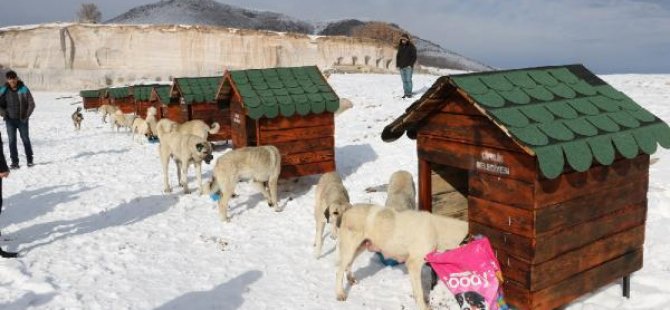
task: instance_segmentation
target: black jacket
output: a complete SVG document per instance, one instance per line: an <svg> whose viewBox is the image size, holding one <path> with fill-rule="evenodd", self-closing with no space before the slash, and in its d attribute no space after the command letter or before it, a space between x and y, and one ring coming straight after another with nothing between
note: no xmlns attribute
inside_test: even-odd
<svg viewBox="0 0 670 310"><path fill-rule="evenodd" d="M410 42L403 44L399 44L397 53L396 58L396 67L401 68L407 67L409 66L413 67L416 61L417 56L416 47Z"/></svg>
<svg viewBox="0 0 670 310"><path fill-rule="evenodd" d="M8 83L0 87L0 115L12 119L19 119L23 121L27 120L31 115L35 107L34 100L29 90L22 81L18 81L16 93L18 103L8 99L7 97L12 91Z"/></svg>

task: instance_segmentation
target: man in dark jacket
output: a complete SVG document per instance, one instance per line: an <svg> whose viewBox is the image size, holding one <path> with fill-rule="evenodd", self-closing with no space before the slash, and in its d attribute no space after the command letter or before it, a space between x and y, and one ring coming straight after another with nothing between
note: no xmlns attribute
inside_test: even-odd
<svg viewBox="0 0 670 310"><path fill-rule="evenodd" d="M396 65L399 69L403 85L404 94L402 98L412 98L412 79L413 67L416 61L417 55L416 48L410 40L408 34L402 34L400 40L396 57Z"/></svg>
<svg viewBox="0 0 670 310"><path fill-rule="evenodd" d="M0 214L2 211L3 200L2 191L2 180L9 176L9 169L7 165L2 145L2 139L0 135ZM17 253L13 252L9 252L5 251L0 248L0 257L9 258L16 257Z"/></svg>
<svg viewBox="0 0 670 310"><path fill-rule="evenodd" d="M10 168L15 169L20 168L17 147L16 131L18 130L24 147L28 167L33 166L33 153L29 135L29 119L35 107L33 98L29 90L18 77L15 71L9 71L5 74L7 81L4 86L0 86L0 113L5 119L8 136L11 163Z"/></svg>

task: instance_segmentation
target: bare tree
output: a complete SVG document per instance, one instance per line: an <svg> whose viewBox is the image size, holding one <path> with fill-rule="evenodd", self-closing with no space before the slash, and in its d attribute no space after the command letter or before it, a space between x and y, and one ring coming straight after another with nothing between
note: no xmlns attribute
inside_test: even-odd
<svg viewBox="0 0 670 310"><path fill-rule="evenodd" d="M79 22L92 23L98 23L101 21L102 15L98 8L96 4L92 3L83 3L77 13L77 17Z"/></svg>

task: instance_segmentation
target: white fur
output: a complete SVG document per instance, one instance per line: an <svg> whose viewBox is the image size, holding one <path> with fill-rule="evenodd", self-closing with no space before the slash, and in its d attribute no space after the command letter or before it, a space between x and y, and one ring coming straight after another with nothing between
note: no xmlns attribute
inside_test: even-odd
<svg viewBox="0 0 670 310"><path fill-rule="evenodd" d="M387 199L384 206L393 208L397 211L412 210L416 210L416 205L415 198L416 194L415 189L415 185L412 174L409 172L404 170L400 170L393 173L390 178L387 190Z"/></svg>
<svg viewBox="0 0 670 310"><path fill-rule="evenodd" d="M316 226L316 230L314 242L314 256L318 258L320 256L323 243L323 234L324 228L327 222L331 222L331 239L337 239L337 227L345 210L350 207L350 202L348 193L340 177L337 172L328 172L321 176L317 185L315 195L316 199L314 209L314 215Z"/></svg>
<svg viewBox="0 0 670 310"><path fill-rule="evenodd" d="M241 180L251 180L256 185L268 202L269 205L276 211L280 211L277 199L277 184L281 168L281 156L278 149L274 146L268 145L269 146L247 147L236 149L224 154L218 158L212 173L212 180L209 187L211 192L215 193L220 190L220 199L218 203L220 215L222 221L229 221L228 214L228 204L229 200L233 194L236 184ZM265 184L267 181L267 189Z"/></svg>
<svg viewBox="0 0 670 310"><path fill-rule="evenodd" d="M193 135L183 135L179 133L165 133L160 139L159 153L164 175L164 190L166 193L172 190L169 184L168 177L168 166L170 158L172 157L177 167L178 177L180 184L184 189L184 193L190 193L187 184L187 178L188 166L193 163L196 171L196 175L200 190L200 194L203 194L202 173L202 162L207 156L212 154L212 144L201 138ZM203 145L199 150L198 145Z"/></svg>
<svg viewBox="0 0 670 310"><path fill-rule="evenodd" d="M385 257L392 258L401 262L405 262L410 279L415 300L419 309L424 310L428 309L421 283L421 269L425 262L424 257L432 251L443 251L456 248L468 233L468 222L432 214L427 212L410 210L402 212L398 212L393 209L369 204L358 204L344 212L338 239L339 256L336 275L336 294L338 300L345 300L347 296L343 287L343 280L345 273L350 284L357 283L350 268L355 259L366 247L370 250L382 252Z"/></svg>
<svg viewBox="0 0 670 310"><path fill-rule="evenodd" d="M169 132L174 131L184 134L190 134L198 136L206 140L209 134L213 134L218 133L220 129L220 125L218 123L214 122L211 127L201 120L193 120L180 124L166 118L164 118L157 122L156 131L159 138L160 139L161 134Z"/></svg>

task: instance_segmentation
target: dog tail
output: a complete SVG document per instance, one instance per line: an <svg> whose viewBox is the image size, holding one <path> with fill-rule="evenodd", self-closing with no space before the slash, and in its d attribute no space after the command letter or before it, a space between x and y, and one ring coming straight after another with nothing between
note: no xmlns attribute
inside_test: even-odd
<svg viewBox="0 0 670 310"><path fill-rule="evenodd" d="M218 122L214 122L215 123L212 123L211 128L208 132L210 133L208 134L215 134L219 132L220 128L220 126Z"/></svg>

